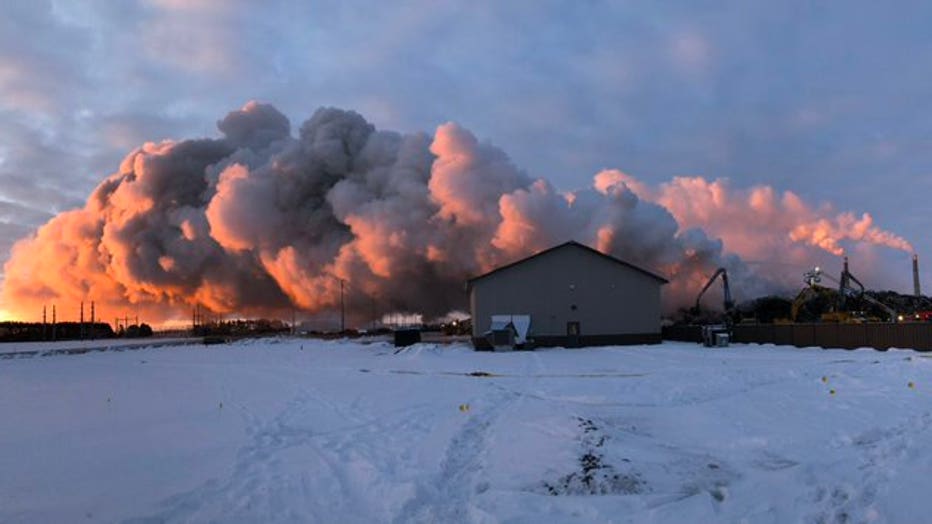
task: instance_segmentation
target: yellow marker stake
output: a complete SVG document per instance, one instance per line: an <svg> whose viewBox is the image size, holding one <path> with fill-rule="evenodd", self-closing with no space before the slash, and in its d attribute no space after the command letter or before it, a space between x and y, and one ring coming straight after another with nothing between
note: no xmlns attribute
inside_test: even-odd
<svg viewBox="0 0 932 524"><path fill-rule="evenodd" d="M908 387L911 389L915 389L915 385L914 382L910 381L909 383L908 381Z"/></svg>
<svg viewBox="0 0 932 524"><path fill-rule="evenodd" d="M469 404L460 404L459 406L459 410L464 413L469 411L470 407L469 408Z"/></svg>
<svg viewBox="0 0 932 524"><path fill-rule="evenodd" d="M835 389L832 389L829 391L830 395L835 395L836 393Z"/></svg>
<svg viewBox="0 0 932 524"><path fill-rule="evenodd" d="M827 383L828 382L828 378L827 376L823 376L822 375L821 380L823 383Z"/></svg>

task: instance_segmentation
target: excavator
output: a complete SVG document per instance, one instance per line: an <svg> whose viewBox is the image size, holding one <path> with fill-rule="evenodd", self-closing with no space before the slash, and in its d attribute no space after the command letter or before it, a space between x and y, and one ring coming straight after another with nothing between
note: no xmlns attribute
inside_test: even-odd
<svg viewBox="0 0 932 524"><path fill-rule="evenodd" d="M723 287L724 304L724 310L726 314L730 314L733 310L735 305L731 293L726 269L722 266L713 274L697 296L695 305L693 309L698 312L700 309L700 302L703 295L711 286L720 275Z"/></svg>
<svg viewBox="0 0 932 524"><path fill-rule="evenodd" d="M731 294L728 280L727 271L724 267L720 267L713 274L697 296L693 312L698 315L700 308L700 303L701 299L705 293L720 276L723 287L723 295L724 321L720 323L706 324L702 326L701 336L703 344L707 347L723 347L728 346L731 336L731 326L735 312L735 304Z"/></svg>
<svg viewBox="0 0 932 524"><path fill-rule="evenodd" d="M837 279L827 274L819 266L804 274L804 280L808 287L802 291L794 302L792 308L793 321L798 321L804 304L817 298L826 299L828 289L818 285L824 278L838 285L835 312L823 313L820 319L824 321L849 322L854 319L847 310L848 301L862 299L885 312L890 322L896 322L899 318L897 312L885 304L866 294L864 285L849 272L848 259L846 256L840 278Z"/></svg>

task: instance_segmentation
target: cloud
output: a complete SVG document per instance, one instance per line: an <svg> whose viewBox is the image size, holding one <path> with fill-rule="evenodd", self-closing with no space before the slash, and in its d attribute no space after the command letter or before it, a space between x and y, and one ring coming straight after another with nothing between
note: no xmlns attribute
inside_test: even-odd
<svg viewBox="0 0 932 524"><path fill-rule="evenodd" d="M142 11L145 17L140 27L140 39L147 57L154 61L190 74L205 75L230 75L239 71L241 51L241 31L252 29L252 24L241 19L248 4L235 1L224 2L212 0L179 1L175 0L150 0Z"/></svg>
<svg viewBox="0 0 932 524"><path fill-rule="evenodd" d="M94 300L107 311L135 308L158 320L185 314L194 303L219 313L277 314L294 308L316 313L338 305L342 280L350 314L359 319L377 311L400 310L439 315L465 307L462 283L470 277L570 239L671 276L667 307L686 304L715 267L727 266L737 285L747 290L774 290L778 283L750 269L741 257L775 255L792 247L833 251L844 243L904 247L902 238L877 227L868 215L834 214L829 206L811 207L789 191L778 198L772 188L731 189L725 181L682 177L654 187L615 169L596 174L591 188L559 193L547 180L529 178L500 150L453 122L439 126L432 136L379 130L356 112L322 107L291 136L289 120L270 105L251 102L217 122L224 138L147 143L127 155L117 172L103 180L82 208L59 214L17 245L5 267L4 300L25 314L46 303Z"/></svg>
<svg viewBox="0 0 932 524"><path fill-rule="evenodd" d="M72 95L82 93L88 82L87 74L72 58L91 43L85 34L66 24L56 17L51 2L40 0L35 2L19 2L8 5L0 22L0 110L7 109L31 110L46 114L61 108L62 103Z"/></svg>
<svg viewBox="0 0 932 524"><path fill-rule="evenodd" d="M707 73L713 62L713 54L711 42L696 31L683 31L673 36L670 45L670 51L675 67L689 73Z"/></svg>
<svg viewBox="0 0 932 524"><path fill-rule="evenodd" d="M558 195L587 185L591 174L618 165L653 188L677 178L729 179L734 189L771 186L778 201L787 189L807 202L833 201L837 209L817 216L796 234L811 239L823 229L850 229L868 213L873 228L880 224L915 242L919 254L929 250L921 217L932 155L921 103L927 91L927 6L915 4L896 9L858 0L853 7L738 3L714 12L699 6L607 3L570 8L554 1L531 5L504 3L463 8L451 3L415 2L406 5L270 2L259 9L247 3L202 1L66 2L36 1L10 4L0 25L0 197L51 214L78 205L129 150L145 142L174 137L218 137L211 123L248 98L274 100L283 114L304 118L311 108L308 103L358 108L375 127L405 130L432 129L452 119L507 151L512 163L547 180ZM257 177L258 159L237 158L237 162ZM427 247L434 257L449 256L438 242ZM372 189L347 185L347 198ZM846 250L862 241L844 238L838 246ZM350 212L356 228L372 226ZM852 219L837 220L852 208Z"/></svg>

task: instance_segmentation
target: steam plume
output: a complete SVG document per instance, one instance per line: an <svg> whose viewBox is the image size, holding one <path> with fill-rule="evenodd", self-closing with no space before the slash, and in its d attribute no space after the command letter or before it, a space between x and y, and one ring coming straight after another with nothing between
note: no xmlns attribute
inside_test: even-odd
<svg viewBox="0 0 932 524"><path fill-rule="evenodd" d="M277 315L294 308L316 313L339 305L341 280L345 282L349 312L358 320L393 309L440 314L465 307L463 280L571 238L671 277L668 305L684 304L715 268L724 265L749 294L774 288L775 282L755 275L741 259L818 248L838 254L844 242L869 243L910 250L907 241L874 225L870 216L810 207L790 191L778 197L770 187L730 190L727 181L680 177L654 188L614 169L596 174L592 187L562 194L543 179L533 179L513 165L505 153L453 123L441 125L433 135L378 131L356 112L322 107L292 135L289 120L271 105L251 102L217 122L223 138L148 143L127 155L117 172L100 183L83 208L60 214L15 246L5 269L4 302L25 318L45 304L95 300L103 308L135 308L154 320L185 316L193 303L219 313Z"/></svg>

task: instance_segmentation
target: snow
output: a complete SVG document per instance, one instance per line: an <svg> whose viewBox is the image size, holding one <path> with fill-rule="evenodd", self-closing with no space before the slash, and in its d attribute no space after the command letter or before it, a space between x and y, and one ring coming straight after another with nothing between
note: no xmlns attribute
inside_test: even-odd
<svg viewBox="0 0 932 524"><path fill-rule="evenodd" d="M0 343L0 358L14 358L65 353L71 352L75 353L80 352L138 349L144 347L158 347L170 345L201 344L204 338L190 338L174 337L172 338L128 338L77 340L68 340L21 343Z"/></svg>
<svg viewBox="0 0 932 524"><path fill-rule="evenodd" d="M924 495L924 481L932 467L932 453L925 444L932 439L932 359L911 350L829 350L750 345L711 349L689 344L502 353L475 352L465 345L418 344L396 354L390 344L300 339L263 339L216 346L180 346L0 360L0 522L801 522L914 522L926 520L932 504Z"/></svg>

